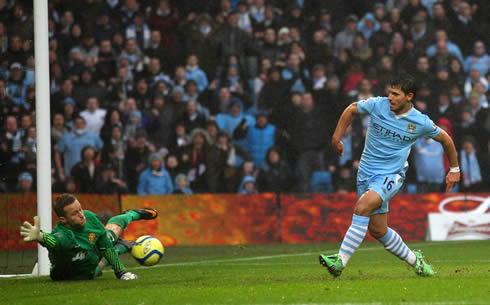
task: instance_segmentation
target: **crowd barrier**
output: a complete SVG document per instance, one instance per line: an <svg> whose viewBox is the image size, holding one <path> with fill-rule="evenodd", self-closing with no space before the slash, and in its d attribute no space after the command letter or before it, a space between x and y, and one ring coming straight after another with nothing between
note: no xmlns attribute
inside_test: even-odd
<svg viewBox="0 0 490 305"><path fill-rule="evenodd" d="M340 194L283 194L264 193L252 195L221 194L149 196L127 195L101 195L81 194L77 195L84 209L91 210L106 220L124 210L146 206L156 208L161 215L155 220L132 222L125 232L125 238L130 240L146 234L157 236L166 246L177 245L211 245L324 242L340 242L352 219L353 207L357 197L356 193ZM440 213L440 202L445 202L444 211L463 212L471 211L482 205L482 201L474 198L490 198L490 193L468 194L457 194L431 193L429 194L399 194L390 201L390 212L388 216L388 224L397 230L406 241L419 241L425 239L428 228L428 213ZM37 214L36 194L27 195L17 194L1 194L0 200L0 250L13 251L35 249L35 244L23 242L19 234L19 229L22 222L27 220L32 222L32 217ZM53 213L53 226L57 220Z"/></svg>

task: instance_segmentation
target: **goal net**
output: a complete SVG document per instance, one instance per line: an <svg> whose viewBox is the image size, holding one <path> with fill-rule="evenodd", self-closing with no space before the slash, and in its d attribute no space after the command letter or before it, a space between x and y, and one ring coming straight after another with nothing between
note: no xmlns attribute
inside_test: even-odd
<svg viewBox="0 0 490 305"><path fill-rule="evenodd" d="M28 275L32 274L35 265L37 261L37 243L24 243L20 235L20 226L25 220L32 222L32 218L37 214L37 199L36 194L2 194L0 197L0 209L3 213L0 213L0 277L22 275Z"/></svg>

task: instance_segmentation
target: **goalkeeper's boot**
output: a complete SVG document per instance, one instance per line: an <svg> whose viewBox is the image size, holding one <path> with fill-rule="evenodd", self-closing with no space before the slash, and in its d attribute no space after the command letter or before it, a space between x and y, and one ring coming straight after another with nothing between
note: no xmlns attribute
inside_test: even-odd
<svg viewBox="0 0 490 305"><path fill-rule="evenodd" d="M340 276L344 268L341 260L338 254L328 256L326 255L321 254L319 257L320 264L327 268L328 272L334 276L335 277L336 277Z"/></svg>
<svg viewBox="0 0 490 305"><path fill-rule="evenodd" d="M422 250L414 250L413 253L415 254L416 258L416 262L414 268L415 273L420 276L427 277L431 277L435 275L435 273L432 267L432 266L425 262L424 257L421 251Z"/></svg>
<svg viewBox="0 0 490 305"><path fill-rule="evenodd" d="M130 251L135 244L136 246L136 241L130 241L119 238L115 244L114 247L116 251L119 255L126 253Z"/></svg>
<svg viewBox="0 0 490 305"><path fill-rule="evenodd" d="M126 213L130 211L133 211L139 214L139 219L137 220L149 220L157 218L158 214L158 213L155 209L148 207L143 207L143 208L128 210L127 210L123 213Z"/></svg>

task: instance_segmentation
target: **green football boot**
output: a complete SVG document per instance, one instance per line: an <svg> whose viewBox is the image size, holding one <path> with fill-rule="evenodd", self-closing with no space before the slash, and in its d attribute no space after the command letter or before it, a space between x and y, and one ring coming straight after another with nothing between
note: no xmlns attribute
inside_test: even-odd
<svg viewBox="0 0 490 305"><path fill-rule="evenodd" d="M328 272L334 276L335 277L336 277L340 276L344 268L341 260L337 254L332 255L328 256L321 254L319 257L320 264L327 268Z"/></svg>
<svg viewBox="0 0 490 305"><path fill-rule="evenodd" d="M435 275L435 271L434 271L432 266L425 262L424 257L421 251L422 250L415 250L413 251L417 259L414 268L415 273L420 276L427 277L431 277Z"/></svg>

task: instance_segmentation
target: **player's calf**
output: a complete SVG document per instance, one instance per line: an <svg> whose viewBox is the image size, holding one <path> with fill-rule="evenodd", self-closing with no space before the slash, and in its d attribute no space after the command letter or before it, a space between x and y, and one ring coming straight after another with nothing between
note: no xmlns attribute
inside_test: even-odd
<svg viewBox="0 0 490 305"><path fill-rule="evenodd" d="M394 255L407 262L409 265L414 266L416 262L416 256L413 251L409 249L409 248L404 242L400 235L395 231L388 227L386 234L382 237L377 240L383 245L385 249Z"/></svg>
<svg viewBox="0 0 490 305"><path fill-rule="evenodd" d="M143 207L143 208L127 210L123 212L124 213L110 218L106 226L106 227L116 233L116 236L119 237L122 235L122 231L133 221L142 220L149 220L154 219L158 216L158 212L155 209L147 207ZM118 226L119 228L112 229L108 226Z"/></svg>

